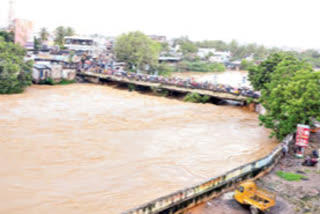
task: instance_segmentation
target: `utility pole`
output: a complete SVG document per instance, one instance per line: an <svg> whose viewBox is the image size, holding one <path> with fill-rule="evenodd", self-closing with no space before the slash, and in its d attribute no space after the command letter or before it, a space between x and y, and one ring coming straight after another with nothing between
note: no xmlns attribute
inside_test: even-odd
<svg viewBox="0 0 320 214"><path fill-rule="evenodd" d="M9 2L9 6L8 21L8 27L9 31L13 31L14 26L15 12L15 4L14 0L10 0Z"/></svg>

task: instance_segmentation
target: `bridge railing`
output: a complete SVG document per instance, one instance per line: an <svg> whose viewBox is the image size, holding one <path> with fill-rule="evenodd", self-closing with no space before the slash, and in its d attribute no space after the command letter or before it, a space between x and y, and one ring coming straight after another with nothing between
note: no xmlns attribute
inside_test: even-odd
<svg viewBox="0 0 320 214"><path fill-rule="evenodd" d="M235 187L235 185L242 181L249 179L255 179L268 172L273 168L282 156L282 149L285 144L287 145L293 141L293 135L288 135L272 152L263 158L253 162L244 165L229 171L219 176L210 179L197 185L187 188L181 190L166 196L159 198L134 209L125 212L122 214L138 214L175 213L192 207L218 196L227 190Z"/></svg>
<svg viewBox="0 0 320 214"><path fill-rule="evenodd" d="M250 95L246 93L237 93L230 90L229 92L226 88L221 88L217 86L214 87L216 88L209 89L211 88L202 87L199 83L197 86L189 85L188 86L179 84L174 84L174 83L156 80L150 80L145 77L140 79L132 78L126 77L128 76L110 74L104 73L97 73L88 71L86 72L81 72L88 75L97 76L101 78L103 78L107 77L111 79L122 80L122 81L131 82L133 81L137 83L139 82L143 82L151 84L157 84L160 86L166 86L166 85L170 86L174 86L179 88L190 89L194 89L206 91L211 91L217 93L227 93L232 95L235 96L250 97L256 99L260 97L255 95ZM222 84L217 84L220 85Z"/></svg>

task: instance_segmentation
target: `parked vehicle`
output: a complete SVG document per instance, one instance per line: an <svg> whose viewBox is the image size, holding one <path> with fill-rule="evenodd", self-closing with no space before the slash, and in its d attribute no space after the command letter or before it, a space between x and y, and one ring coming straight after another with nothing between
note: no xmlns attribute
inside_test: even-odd
<svg viewBox="0 0 320 214"><path fill-rule="evenodd" d="M276 202L276 195L263 189L258 188L256 184L252 181L248 181L250 182L245 182L241 184L240 185L235 191L234 197L237 202L244 205L248 205L250 206L250 210L252 214L257 214L260 212L258 211L264 212L268 211L273 207L275 206Z"/></svg>

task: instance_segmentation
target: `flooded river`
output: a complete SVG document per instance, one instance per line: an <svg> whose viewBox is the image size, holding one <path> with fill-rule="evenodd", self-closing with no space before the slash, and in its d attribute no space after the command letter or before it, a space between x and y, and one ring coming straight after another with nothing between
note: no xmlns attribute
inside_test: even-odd
<svg viewBox="0 0 320 214"><path fill-rule="evenodd" d="M203 181L247 162L255 160L265 155L275 147L276 143L268 138L268 131L258 125L257 115L237 107L185 103L177 100L146 95L105 86L86 84L75 84L66 86L33 86L28 88L25 93L16 95L0 95L0 213L21 214L31 214L44 213L48 214L99 213L116 214L187 186Z"/></svg>

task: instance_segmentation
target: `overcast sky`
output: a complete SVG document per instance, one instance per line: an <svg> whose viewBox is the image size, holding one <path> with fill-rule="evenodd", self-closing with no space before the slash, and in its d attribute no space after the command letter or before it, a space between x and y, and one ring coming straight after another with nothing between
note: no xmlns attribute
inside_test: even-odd
<svg viewBox="0 0 320 214"><path fill-rule="evenodd" d="M218 39L229 41L237 38L241 43L254 42L271 46L285 47L320 48L320 0L156 0L56 0L15 0L15 13L17 18L29 19L34 22L35 31L42 27L47 27L51 30L59 25L72 26L80 34L90 34L97 33L111 36L115 36L128 31L140 30L147 34L165 35L171 38L187 34L191 40ZM8 18L8 0L0 0L0 26L6 25Z"/></svg>

